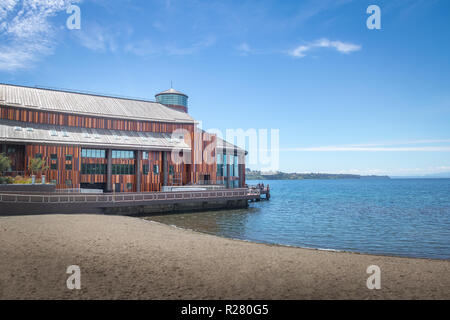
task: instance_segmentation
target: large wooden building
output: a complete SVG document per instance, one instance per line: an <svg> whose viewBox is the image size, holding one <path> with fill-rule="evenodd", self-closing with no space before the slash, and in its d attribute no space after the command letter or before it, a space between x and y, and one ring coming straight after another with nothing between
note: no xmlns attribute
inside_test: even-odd
<svg viewBox="0 0 450 320"><path fill-rule="evenodd" d="M197 123L187 112L187 95L172 89L156 94L156 102L67 91L0 84L0 152L8 155L12 161L10 175L31 176L29 162L34 158L44 159L48 167L42 174L46 176L47 182L55 184L58 189L101 189L107 192L138 192L161 191L163 186L207 184L219 184L229 188L245 186L245 151L197 128Z"/></svg>

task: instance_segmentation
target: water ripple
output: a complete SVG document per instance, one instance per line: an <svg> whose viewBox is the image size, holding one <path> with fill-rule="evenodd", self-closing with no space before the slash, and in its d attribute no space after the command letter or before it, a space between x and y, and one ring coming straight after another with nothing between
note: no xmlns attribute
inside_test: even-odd
<svg viewBox="0 0 450 320"><path fill-rule="evenodd" d="M250 209L155 216L147 218L180 227L231 238L295 246L377 254L444 259L450 259L450 179L413 179L369 180L313 180L291 181L263 181L271 185L271 200L252 203Z"/></svg>

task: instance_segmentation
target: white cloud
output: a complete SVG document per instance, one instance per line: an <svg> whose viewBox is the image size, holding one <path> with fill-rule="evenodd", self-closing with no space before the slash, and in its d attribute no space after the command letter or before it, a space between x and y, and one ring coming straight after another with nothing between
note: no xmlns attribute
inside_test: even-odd
<svg viewBox="0 0 450 320"><path fill-rule="evenodd" d="M329 146L309 147L298 147L281 149L280 151L290 151L313 152L385 152L450 152L450 146L435 145L438 144L443 144L450 143L450 139L424 139L422 140L398 141L394 142L347 145ZM412 145L422 145L424 144L436 144L432 146L409 146Z"/></svg>
<svg viewBox="0 0 450 320"><path fill-rule="evenodd" d="M124 47L124 51L128 53L131 53L135 55L144 57L147 56L157 54L158 52L157 46L153 45L154 44L147 39L144 40L128 44Z"/></svg>
<svg viewBox="0 0 450 320"><path fill-rule="evenodd" d="M236 48L241 54L246 55L247 55L252 52L252 50L249 44L245 42L237 46Z"/></svg>
<svg viewBox="0 0 450 320"><path fill-rule="evenodd" d="M6 18L9 12L11 12L16 5L18 1L16 0L2 0L0 4L0 20L2 20Z"/></svg>
<svg viewBox="0 0 450 320"><path fill-rule="evenodd" d="M53 41L56 32L56 28L50 23L49 18L54 16L60 12L65 10L70 4L80 2L80 0L24 0L20 1L12 0L2 0L0 4L0 70L12 71L29 67L42 56L52 53Z"/></svg>
<svg viewBox="0 0 450 320"><path fill-rule="evenodd" d="M289 52L290 55L297 58L301 58L305 57L308 52L314 49L319 48L330 48L334 49L343 54L348 54L352 52L361 50L361 45L353 44L353 43L337 41L333 41L326 39L320 39L306 45L301 45Z"/></svg>
<svg viewBox="0 0 450 320"><path fill-rule="evenodd" d="M215 37L207 37L199 41L186 46L180 46L174 43L164 44L158 44L157 42L153 42L147 39L131 42L124 46L124 52L130 53L139 56L143 57L153 55L159 55L163 54L175 56L192 55L211 46L215 43Z"/></svg>
<svg viewBox="0 0 450 320"><path fill-rule="evenodd" d="M205 49L213 45L216 41L214 37L209 36L200 41L196 42L189 46L185 47L181 47L174 45L171 44L166 46L164 49L169 55L188 55L196 53L201 50Z"/></svg>
<svg viewBox="0 0 450 320"><path fill-rule="evenodd" d="M450 147L431 146L427 147L348 147L331 146L327 147L318 147L296 148L291 148L281 150L283 151L300 151L323 152L334 152L350 151L382 152L450 152Z"/></svg>
<svg viewBox="0 0 450 320"><path fill-rule="evenodd" d="M105 28L95 23L86 26L81 29L74 34L77 39L81 45L93 51L97 51L101 52L108 51L116 51L118 46L116 40L117 34L113 31Z"/></svg>
<svg viewBox="0 0 450 320"><path fill-rule="evenodd" d="M370 175L380 175L399 176L397 177L406 176L430 176L442 174L446 174L445 177L450 171L450 166L441 165L443 166L416 167L408 168L398 168L382 169L376 168L354 169L340 170L335 173L342 174L347 174Z"/></svg>

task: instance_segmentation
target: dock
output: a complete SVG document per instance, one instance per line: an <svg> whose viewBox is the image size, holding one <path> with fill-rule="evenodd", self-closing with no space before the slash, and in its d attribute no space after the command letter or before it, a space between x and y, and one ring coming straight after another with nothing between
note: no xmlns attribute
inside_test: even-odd
<svg viewBox="0 0 450 320"><path fill-rule="evenodd" d="M256 195L255 196L251 201L259 201L262 199L266 200L270 200L270 187L269 185L263 186L265 185L257 184L259 185L255 185L249 186L248 191L249 189L249 193ZM264 195L264 197L261 197L261 195ZM259 197L257 196L258 194L259 196Z"/></svg>
<svg viewBox="0 0 450 320"><path fill-rule="evenodd" d="M0 193L0 215L6 215L26 214L83 213L117 214L124 215L153 214L179 212L247 208L249 202L261 200L261 194L265 195L265 199L270 199L270 192L268 186L264 190L260 188L245 188L209 190L132 193L100 193L96 194L64 193L46 193L4 192Z"/></svg>

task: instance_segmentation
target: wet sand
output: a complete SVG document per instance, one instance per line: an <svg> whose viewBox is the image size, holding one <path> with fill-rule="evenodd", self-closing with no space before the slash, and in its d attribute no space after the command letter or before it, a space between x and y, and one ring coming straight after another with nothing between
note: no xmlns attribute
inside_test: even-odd
<svg viewBox="0 0 450 320"><path fill-rule="evenodd" d="M0 299L450 299L450 261L404 258L312 250L260 244L222 238L180 229L136 218L117 216L89 215L42 215L34 216L0 217ZM66 284L67 277L66 270L69 265L78 265L81 269L81 290L68 290ZM367 275L366 270L369 265L378 265L381 269L381 290L369 290L366 286Z"/></svg>

